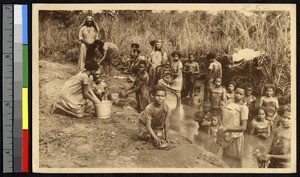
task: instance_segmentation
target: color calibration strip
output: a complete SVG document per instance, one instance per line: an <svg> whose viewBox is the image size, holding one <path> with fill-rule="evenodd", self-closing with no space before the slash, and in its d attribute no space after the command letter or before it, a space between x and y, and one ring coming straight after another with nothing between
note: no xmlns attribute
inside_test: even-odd
<svg viewBox="0 0 300 177"><path fill-rule="evenodd" d="M3 65L3 130L3 172L7 173L12 172L28 172L28 54L27 11L27 5L19 5L5 4L2 6L3 10L3 37L2 41L3 47L2 59Z"/></svg>
<svg viewBox="0 0 300 177"><path fill-rule="evenodd" d="M27 14L27 5L14 5L14 126L14 164L14 172L28 172L28 53Z"/></svg>
<svg viewBox="0 0 300 177"><path fill-rule="evenodd" d="M23 68L23 72L22 93L22 172L28 172L28 148L29 140L28 142L29 137L28 128L28 32L27 28L28 26L27 5L22 5L22 49L23 54L22 56Z"/></svg>

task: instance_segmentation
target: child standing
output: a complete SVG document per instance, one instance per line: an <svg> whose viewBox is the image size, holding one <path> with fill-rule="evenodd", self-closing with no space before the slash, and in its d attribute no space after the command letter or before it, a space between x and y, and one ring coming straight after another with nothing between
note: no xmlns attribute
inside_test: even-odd
<svg viewBox="0 0 300 177"><path fill-rule="evenodd" d="M149 78L148 74L146 71L146 65L147 65L146 61L142 60L138 63L139 71L136 79L133 85L133 86L126 90L124 96L127 97L129 93L130 94L135 92L136 93L137 107L137 111L140 112L144 110L149 103L149 87L148 89Z"/></svg>
<svg viewBox="0 0 300 177"><path fill-rule="evenodd" d="M226 94L226 89L221 85L222 81L222 79L218 77L216 77L213 82L215 86L210 90L209 99L212 105L213 112L219 112L220 102L222 100L227 101Z"/></svg>
<svg viewBox="0 0 300 177"><path fill-rule="evenodd" d="M217 134L219 126L219 120L218 116L221 116L218 114L213 114L211 117L211 124L209 129L208 134L214 137L215 138L215 142L216 140Z"/></svg>
<svg viewBox="0 0 300 177"><path fill-rule="evenodd" d="M150 134L151 136L155 141L157 146L160 148L166 147L168 142L169 142L169 135L168 137L169 129L169 119L171 114L170 110L165 102L167 92L166 91L164 87L160 85L156 85L153 89L152 94L153 94L154 102L150 103L143 112L140 117L140 130L139 135L141 136L145 136L145 134Z"/></svg>
<svg viewBox="0 0 300 177"><path fill-rule="evenodd" d="M180 103L181 94L182 86L183 77L182 74L182 70L183 66L181 60L180 62L181 55L179 51L174 51L172 54L173 59L171 63L171 72L173 76L173 80L172 84L174 89L177 90L177 98L178 102L177 104L179 107Z"/></svg>
<svg viewBox="0 0 300 177"><path fill-rule="evenodd" d="M132 55L131 55L130 70L132 73L137 74L139 70L138 67L139 61L141 61L140 56L141 55L139 55L141 51L138 49L134 49Z"/></svg>
<svg viewBox="0 0 300 177"><path fill-rule="evenodd" d="M193 60L195 60L194 54L190 53L192 54L189 54L188 60L189 61L184 64L183 74L184 72L184 79L185 93L182 94L185 96L191 96L192 92L195 82L195 78L198 73L199 75L199 64Z"/></svg>
<svg viewBox="0 0 300 177"><path fill-rule="evenodd" d="M226 96L228 101L234 99L234 92L235 86L235 82L231 81L228 85L228 93L227 91Z"/></svg>
<svg viewBox="0 0 300 177"><path fill-rule="evenodd" d="M208 99L209 92L210 90L213 86L213 82L214 78L218 77L221 78L222 78L222 67L221 63L216 60L216 55L214 53L210 53L208 54L207 55L207 59L211 62L208 69L209 71L208 81L207 83L206 96Z"/></svg>
<svg viewBox="0 0 300 177"><path fill-rule="evenodd" d="M150 79L150 83L149 84L151 88L155 85L156 85L159 79L157 76L158 71L157 67L163 64L161 63L167 59L167 55L162 49L162 40L156 40L158 41L153 41L156 43L152 46L153 48L153 49L150 54L150 61L149 61L151 65L149 72Z"/></svg>
<svg viewBox="0 0 300 177"><path fill-rule="evenodd" d="M267 119L269 119L272 126L273 122L274 121L277 114L277 109L278 111L279 107L278 99L274 97L275 86L271 84L267 84L265 88L266 92L266 96L262 96L260 99L259 106L261 106L268 109L266 109ZM269 110L275 110L273 111L267 111ZM272 116L272 112L274 113Z"/></svg>
<svg viewBox="0 0 300 177"><path fill-rule="evenodd" d="M249 110L249 120L251 121L253 115L255 110L255 105L256 97L252 95L253 89L254 88L250 85L248 85L247 88L244 100Z"/></svg>
<svg viewBox="0 0 300 177"><path fill-rule="evenodd" d="M201 110L200 109L202 106L202 98L200 94L201 90L201 89L200 85L196 85L193 90L192 93L191 100L193 108L197 110Z"/></svg>

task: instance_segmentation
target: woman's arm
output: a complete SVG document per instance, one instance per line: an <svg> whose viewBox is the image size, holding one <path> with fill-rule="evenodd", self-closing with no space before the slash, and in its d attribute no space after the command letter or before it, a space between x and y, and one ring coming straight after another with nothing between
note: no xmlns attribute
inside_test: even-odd
<svg viewBox="0 0 300 177"><path fill-rule="evenodd" d="M269 138L271 135L271 127L272 126L268 125L268 132Z"/></svg>
<svg viewBox="0 0 300 177"><path fill-rule="evenodd" d="M180 68L179 64L177 68L177 74L176 72L177 76L179 76L182 71L182 68Z"/></svg>
<svg viewBox="0 0 300 177"><path fill-rule="evenodd" d="M183 72L186 73L188 73L188 68L187 70L188 67L186 63L184 66Z"/></svg>
<svg viewBox="0 0 300 177"><path fill-rule="evenodd" d="M267 160L265 161L272 159L270 158L277 159L286 160L290 160L291 158L290 152L289 154L280 155L266 154L265 155L264 160Z"/></svg>
<svg viewBox="0 0 300 177"><path fill-rule="evenodd" d="M275 103L276 112L277 114L277 110L279 109L279 103L277 98L275 98Z"/></svg>
<svg viewBox="0 0 300 177"><path fill-rule="evenodd" d="M200 71L199 65L200 64L196 63L196 68L195 66L196 70L195 72L194 70L194 74L198 74Z"/></svg>
<svg viewBox="0 0 300 177"><path fill-rule="evenodd" d="M253 135L256 127L256 124L255 119L253 119L250 124L249 129L248 131L250 135Z"/></svg>
<svg viewBox="0 0 300 177"><path fill-rule="evenodd" d="M84 84L83 87L83 94L85 98L87 98L95 103L100 102L98 98L96 97L95 99L89 92L89 85L88 84Z"/></svg>
<svg viewBox="0 0 300 177"><path fill-rule="evenodd" d="M226 89L224 87L223 92L223 98L222 99L226 102L227 102Z"/></svg>
<svg viewBox="0 0 300 177"><path fill-rule="evenodd" d="M225 128L227 129L224 131L229 132L244 132L246 130L247 126L247 120L242 120L241 122L241 126L229 128Z"/></svg>
<svg viewBox="0 0 300 177"><path fill-rule="evenodd" d="M89 89L88 90L89 94L95 99L100 101L96 95L95 95L94 91L91 86L88 86Z"/></svg>
<svg viewBox="0 0 300 177"><path fill-rule="evenodd" d="M107 51L109 51L104 49L102 58L100 59L99 64L106 58L107 54Z"/></svg>
<svg viewBox="0 0 300 177"><path fill-rule="evenodd" d="M265 96L262 96L259 101L259 107L261 107L263 103L264 97Z"/></svg>

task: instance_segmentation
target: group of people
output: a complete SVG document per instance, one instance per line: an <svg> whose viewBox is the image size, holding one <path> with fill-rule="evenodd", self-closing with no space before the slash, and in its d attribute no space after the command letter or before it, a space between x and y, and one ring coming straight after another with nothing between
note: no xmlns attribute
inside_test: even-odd
<svg viewBox="0 0 300 177"><path fill-rule="evenodd" d="M85 67L84 68L85 63L90 62L97 62L98 65L103 66L104 75L110 75L112 68L111 69L112 64L117 63L119 59L120 54L119 53L119 48L113 43L104 41L99 38L99 28L92 16L87 16L80 26L79 35L79 40L81 44L80 47L80 53L78 65L79 69L84 69Z"/></svg>
<svg viewBox="0 0 300 177"><path fill-rule="evenodd" d="M126 98L130 94L135 93L137 104L136 110L140 113L139 136L153 139L157 147L162 148L166 147L168 143L172 142L169 138L169 132L170 118L172 110L165 101L169 93L176 95L177 101L177 108L181 103L182 96L189 98L192 105L196 111L195 119L199 124L199 130L206 132L214 137L224 155L241 160L244 144L244 132L248 132L261 138L273 138L273 142L269 153L262 156L263 161L271 161L269 167L284 168L288 167L290 159L290 110L285 111L280 117L277 113L279 106L278 99L274 97L275 87L271 84L266 86L266 94L258 99L252 95L253 87L249 85L245 85L240 83L230 82L226 90L222 85L222 65L218 62L215 54L211 53L207 54L207 58L210 62L205 82L199 77L200 69L193 53L188 54L188 60L184 62L181 58L181 53L177 50L172 52L170 59L162 47L163 40L155 40L150 42L152 49L148 57L140 57L140 52L139 45L135 43L131 45L132 49L132 54L131 59L123 62L128 62L127 66L136 76L135 81L131 87L120 93L120 97ZM98 33L99 29L92 17L87 17L81 26L80 30L81 50L79 65L82 70L76 75L70 78L63 87L59 102L55 103L51 112L54 112L57 108L78 118L82 118L87 110L93 110L88 98L93 103L97 103L101 101L97 95L93 85L100 76L99 65L106 67L106 75L111 71L110 64L115 60L119 59L119 48L112 43L102 41L98 39ZM204 95L199 94L204 88ZM89 78L93 75L93 81ZM204 82L205 87L202 86Z"/></svg>

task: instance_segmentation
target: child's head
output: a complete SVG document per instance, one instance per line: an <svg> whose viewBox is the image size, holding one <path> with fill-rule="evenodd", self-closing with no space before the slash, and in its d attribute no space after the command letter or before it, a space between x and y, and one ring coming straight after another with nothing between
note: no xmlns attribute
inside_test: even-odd
<svg viewBox="0 0 300 177"><path fill-rule="evenodd" d="M250 96L252 94L253 90L253 89L252 85L247 85L246 92L246 96Z"/></svg>
<svg viewBox="0 0 300 177"><path fill-rule="evenodd" d="M201 87L199 85L195 85L194 90L193 90L195 95L199 95L201 91Z"/></svg>
<svg viewBox="0 0 300 177"><path fill-rule="evenodd" d="M211 61L211 62L215 60L216 58L216 54L212 53L208 53L207 56L207 60Z"/></svg>
<svg viewBox="0 0 300 177"><path fill-rule="evenodd" d="M269 98L270 97L274 96L275 90L275 85L271 84L268 84L265 86L266 94Z"/></svg>
<svg viewBox="0 0 300 177"><path fill-rule="evenodd" d="M195 59L194 54L192 53L190 53L188 58L189 60L189 62L193 62Z"/></svg>
<svg viewBox="0 0 300 177"><path fill-rule="evenodd" d="M144 72L146 70L147 62L144 60L140 60L142 61L139 61L138 67L140 72Z"/></svg>
<svg viewBox="0 0 300 177"><path fill-rule="evenodd" d="M163 80L167 83L169 84L172 83L172 76L170 71L165 71L163 74Z"/></svg>
<svg viewBox="0 0 300 177"><path fill-rule="evenodd" d="M226 102L225 100L221 100L219 103L219 110L223 110L224 106L225 106Z"/></svg>
<svg viewBox="0 0 300 177"><path fill-rule="evenodd" d="M236 83L232 81L230 83L229 81L228 88L229 92L233 92L235 88Z"/></svg>
<svg viewBox="0 0 300 177"><path fill-rule="evenodd" d="M157 40L155 44L155 48L158 50L161 49L162 45L162 40Z"/></svg>
<svg viewBox="0 0 300 177"><path fill-rule="evenodd" d="M87 71L91 71L93 75L94 74L95 74L99 67L99 66L96 62L92 61L93 62L86 62L85 64L85 68Z"/></svg>
<svg viewBox="0 0 300 177"><path fill-rule="evenodd" d="M267 117L273 117L276 112L276 108L273 106L269 106L265 107L265 112Z"/></svg>
<svg viewBox="0 0 300 177"><path fill-rule="evenodd" d="M139 49L139 44L135 43L132 43L131 46L132 49Z"/></svg>
<svg viewBox="0 0 300 177"><path fill-rule="evenodd" d="M212 114L211 119L211 125L213 126L217 126L218 124L218 118L219 114Z"/></svg>
<svg viewBox="0 0 300 177"><path fill-rule="evenodd" d="M213 82L216 87L217 87L221 86L222 82L222 79L219 77L215 77L217 78L214 78Z"/></svg>
<svg viewBox="0 0 300 177"><path fill-rule="evenodd" d="M166 98L166 94L167 94L165 87L160 85L157 85L153 87L152 94L154 98L154 102L160 105L163 104Z"/></svg>
<svg viewBox="0 0 300 177"><path fill-rule="evenodd" d="M264 121L266 117L266 112L264 108L263 107L259 107L257 110L257 117L259 121Z"/></svg>
<svg viewBox="0 0 300 177"><path fill-rule="evenodd" d="M211 112L212 108L212 104L211 103L207 101L208 102L204 102L203 105L203 111L206 113Z"/></svg>
<svg viewBox="0 0 300 177"><path fill-rule="evenodd" d="M97 91L99 94L103 94L103 93L107 92L108 88L108 84L104 81L102 81L98 84L97 85Z"/></svg>
<svg viewBox="0 0 300 177"><path fill-rule="evenodd" d="M93 81L97 84L99 84L100 83L102 79L101 78L100 72L101 73L98 69L98 72L97 70L93 76Z"/></svg>
<svg viewBox="0 0 300 177"><path fill-rule="evenodd" d="M290 127L291 121L291 114L290 116L291 112L289 111L285 111L280 121L285 128L286 128Z"/></svg>
<svg viewBox="0 0 300 177"><path fill-rule="evenodd" d="M171 56L173 57L175 61L178 61L181 57L181 53L179 51L175 51L173 52L172 52Z"/></svg>
<svg viewBox="0 0 300 177"><path fill-rule="evenodd" d="M134 49L133 52L134 55L137 56L139 55L141 51L138 49Z"/></svg>
<svg viewBox="0 0 300 177"><path fill-rule="evenodd" d="M170 67L170 63L169 59L165 60L163 62L164 67Z"/></svg>
<svg viewBox="0 0 300 177"><path fill-rule="evenodd" d="M240 83L236 85L234 97L235 101L239 101L243 100L245 96L246 86L244 84Z"/></svg>

